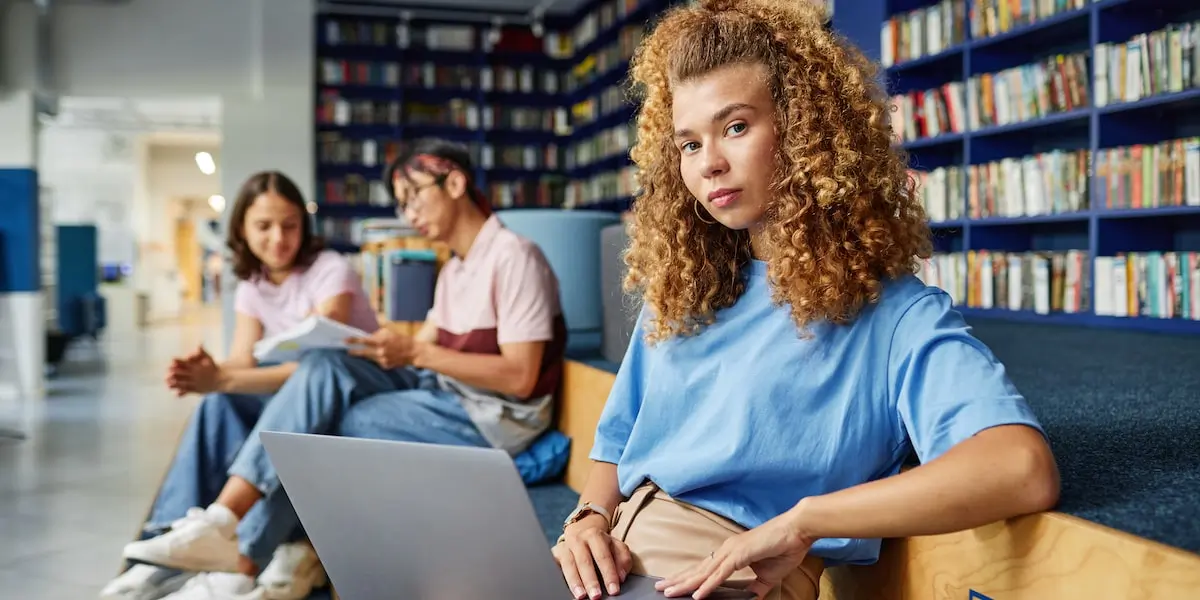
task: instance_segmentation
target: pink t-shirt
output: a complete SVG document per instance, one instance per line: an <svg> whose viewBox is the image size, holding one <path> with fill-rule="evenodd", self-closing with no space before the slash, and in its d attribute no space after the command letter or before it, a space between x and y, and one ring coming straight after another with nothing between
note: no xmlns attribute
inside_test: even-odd
<svg viewBox="0 0 1200 600"><path fill-rule="evenodd" d="M322 252L307 269L294 272L278 286L262 277L239 282L235 294L235 310L259 320L264 329L263 337L269 337L285 331L301 322L323 303L336 296L349 293L353 295L349 325L370 333L379 329L378 321L365 294L360 277L347 260L335 251Z"/></svg>

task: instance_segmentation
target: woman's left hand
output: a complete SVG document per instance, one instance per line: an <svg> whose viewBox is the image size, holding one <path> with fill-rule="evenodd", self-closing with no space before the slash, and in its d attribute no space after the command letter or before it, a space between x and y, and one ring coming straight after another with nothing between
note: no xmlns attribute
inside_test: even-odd
<svg viewBox="0 0 1200 600"><path fill-rule="evenodd" d="M205 394L219 391L223 373L221 368L203 348L199 348L196 353L182 360L175 361L170 368L168 376L168 385L180 395L187 393Z"/></svg>
<svg viewBox="0 0 1200 600"><path fill-rule="evenodd" d="M757 578L746 588L761 598L777 586L802 563L814 541L802 533L791 513L785 513L760 526L727 539L715 552L697 564L656 583L656 588L670 598L691 594L698 599L705 598L726 581L738 570L749 567Z"/></svg>

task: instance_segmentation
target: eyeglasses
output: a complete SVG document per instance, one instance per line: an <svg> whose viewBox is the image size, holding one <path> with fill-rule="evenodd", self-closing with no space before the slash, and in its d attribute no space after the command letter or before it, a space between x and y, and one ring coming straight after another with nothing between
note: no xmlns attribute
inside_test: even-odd
<svg viewBox="0 0 1200 600"><path fill-rule="evenodd" d="M424 210L428 203L427 197L421 195L421 192L427 188L438 187L444 183L445 177L441 175L432 182L423 185L407 187L407 192L403 197L397 196L396 213L401 215L409 210L416 212Z"/></svg>

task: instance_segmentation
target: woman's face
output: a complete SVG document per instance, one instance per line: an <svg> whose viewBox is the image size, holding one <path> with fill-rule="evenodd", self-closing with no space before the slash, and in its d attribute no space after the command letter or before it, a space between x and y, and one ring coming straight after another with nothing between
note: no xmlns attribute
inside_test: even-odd
<svg viewBox="0 0 1200 600"><path fill-rule="evenodd" d="M289 269L292 265L298 252L302 238L303 219L307 217L297 206L276 193L268 191L255 198L246 211L244 219L244 235L250 251L271 271L279 271Z"/></svg>
<svg viewBox="0 0 1200 600"><path fill-rule="evenodd" d="M730 229L752 229L760 225L770 201L770 186L775 164L776 134L774 122L775 106L771 95L766 68L758 64L738 64L723 67L704 75L676 85L673 92L674 141L680 153L680 172L687 189L712 218Z"/></svg>

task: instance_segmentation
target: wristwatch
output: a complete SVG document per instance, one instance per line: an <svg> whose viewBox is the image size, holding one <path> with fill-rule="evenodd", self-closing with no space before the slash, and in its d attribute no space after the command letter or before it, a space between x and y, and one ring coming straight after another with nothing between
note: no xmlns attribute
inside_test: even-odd
<svg viewBox="0 0 1200 600"><path fill-rule="evenodd" d="M611 517L608 511L598 505L589 502L580 505L570 513L562 525L564 530L569 526L592 514L597 514L602 516L611 524Z"/></svg>

